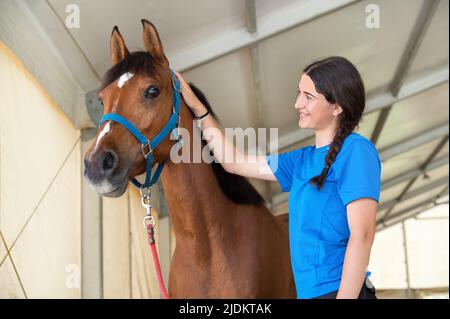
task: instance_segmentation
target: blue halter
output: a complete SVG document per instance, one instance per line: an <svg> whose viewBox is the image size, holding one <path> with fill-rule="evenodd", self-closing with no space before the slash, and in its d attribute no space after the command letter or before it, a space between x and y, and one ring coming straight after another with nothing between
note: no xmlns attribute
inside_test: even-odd
<svg viewBox="0 0 450 319"><path fill-rule="evenodd" d="M173 92L173 112L167 123L161 131L150 141L130 122L125 118L115 113L108 113L103 115L99 123L99 128L103 122L110 120L118 123L125 127L141 144L141 152L146 160L146 175L145 182L142 184L134 178L131 181L136 187L141 189L152 187L157 181L161 173L167 158L158 164L156 169L152 177L152 165L155 160L153 154L153 152L156 148L164 139L172 131L176 128L179 123L180 99L180 83L171 69L170 70L172 78ZM176 135L178 142L180 141L180 136Z"/></svg>

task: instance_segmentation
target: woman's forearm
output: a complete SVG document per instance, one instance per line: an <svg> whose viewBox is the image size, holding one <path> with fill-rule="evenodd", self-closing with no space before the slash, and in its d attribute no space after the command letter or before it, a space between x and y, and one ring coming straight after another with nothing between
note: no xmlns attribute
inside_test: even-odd
<svg viewBox="0 0 450 319"><path fill-rule="evenodd" d="M372 244L374 239L373 235L351 235L348 244L346 251L341 281L337 297L339 299L357 299L364 282L365 276L369 261Z"/></svg>
<svg viewBox="0 0 450 319"><path fill-rule="evenodd" d="M238 152L233 143L228 140L225 135L222 128L216 119L212 116L207 116L206 118L202 119L200 123L203 136L209 147L213 152L215 158L221 163L225 170L232 171L234 159L233 158Z"/></svg>

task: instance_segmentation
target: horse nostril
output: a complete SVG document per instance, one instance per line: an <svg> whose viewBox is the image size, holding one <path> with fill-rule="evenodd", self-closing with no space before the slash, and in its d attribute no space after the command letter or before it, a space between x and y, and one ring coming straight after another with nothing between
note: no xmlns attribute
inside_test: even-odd
<svg viewBox="0 0 450 319"><path fill-rule="evenodd" d="M104 157L102 166L103 172L104 172L106 176L111 175L112 171L113 172L117 165L117 156L114 152L110 151L106 151Z"/></svg>

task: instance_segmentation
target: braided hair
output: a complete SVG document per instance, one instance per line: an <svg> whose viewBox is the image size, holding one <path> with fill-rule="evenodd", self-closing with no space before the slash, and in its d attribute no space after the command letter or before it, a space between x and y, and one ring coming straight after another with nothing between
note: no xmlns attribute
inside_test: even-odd
<svg viewBox="0 0 450 319"><path fill-rule="evenodd" d="M319 191L323 186L327 175L339 152L346 137L353 132L359 123L364 111L365 105L365 91L363 82L359 73L355 66L345 58L341 57L331 57L317 61L307 66L303 72L310 77L314 84L317 92L323 95L329 103L339 105L343 111L338 117L338 125L333 139L325 159L325 166L320 175L313 177L310 181L310 185L317 185Z"/></svg>

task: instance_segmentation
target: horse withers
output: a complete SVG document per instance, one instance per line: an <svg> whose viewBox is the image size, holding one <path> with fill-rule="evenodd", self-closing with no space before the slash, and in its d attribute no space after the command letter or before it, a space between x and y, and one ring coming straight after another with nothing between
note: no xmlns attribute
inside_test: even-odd
<svg viewBox="0 0 450 319"><path fill-rule="evenodd" d="M287 215L277 218L271 214L260 195L245 178L226 172L218 162L207 163L203 160L199 163L176 163L170 160L170 152L176 141L167 136L152 152L156 164L168 159L161 175L162 183L176 240L176 245L171 262L169 278L169 294L171 298L295 298L296 294L290 260ZM156 28L149 21L143 20L143 38L146 51L129 52L117 27L113 29L111 36L111 54L113 66L106 74L98 95L104 106L104 113L113 113L125 118L149 139L153 138L161 131L173 114L173 78ZM95 140L85 155L85 176L94 189L102 196L119 197L126 191L130 180L146 171L146 160L143 156L140 143L125 127L113 121L104 121L100 127ZM194 136L193 114L181 99L178 125ZM213 115L211 107L202 93L192 85L193 90ZM180 152L189 147L189 153L193 154L193 143L185 143Z"/></svg>

